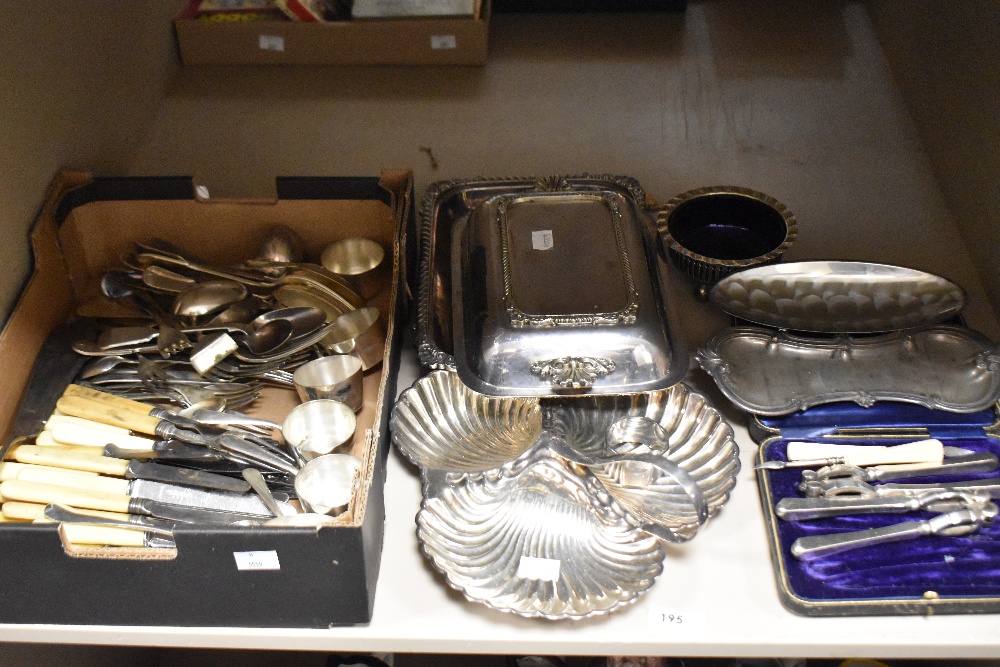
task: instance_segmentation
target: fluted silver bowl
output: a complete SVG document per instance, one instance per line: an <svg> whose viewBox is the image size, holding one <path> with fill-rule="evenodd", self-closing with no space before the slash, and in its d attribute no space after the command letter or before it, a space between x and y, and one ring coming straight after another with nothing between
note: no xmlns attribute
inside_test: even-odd
<svg viewBox="0 0 1000 667"><path fill-rule="evenodd" d="M633 526L613 500L599 500L600 493L588 488L595 478L575 474L566 463L547 456L538 449L492 473L455 477L438 471L424 474L424 499L417 517L417 535L424 554L452 587L469 599L499 610L525 616L553 619L576 618L604 614L628 604L651 587L662 570L664 552L657 539Z"/></svg>
<svg viewBox="0 0 1000 667"><path fill-rule="evenodd" d="M475 392L465 386L454 371L438 370L420 379L400 395L393 409L390 425L394 444L410 460L423 469L470 473L492 469L511 461L528 449L537 439L541 431L541 410L537 399L489 397Z"/></svg>
<svg viewBox="0 0 1000 667"><path fill-rule="evenodd" d="M693 478L705 497L710 518L718 514L734 487L740 467L739 452L731 427L704 396L679 383L667 390L642 394L545 401L544 405L546 430L556 437L562 438L574 449L592 456L609 456L636 453L660 454L677 464ZM639 486L623 483L621 463L592 467L592 472L621 506L636 518L666 527L677 541L691 540L702 525L687 493L669 476L654 477L648 485ZM666 449L655 451L646 446L623 443L611 446L605 436L610 425L624 416L644 416L660 424L669 435Z"/></svg>

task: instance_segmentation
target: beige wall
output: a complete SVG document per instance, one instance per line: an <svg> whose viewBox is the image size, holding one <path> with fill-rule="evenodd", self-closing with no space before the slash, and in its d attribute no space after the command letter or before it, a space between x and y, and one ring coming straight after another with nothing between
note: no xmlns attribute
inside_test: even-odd
<svg viewBox="0 0 1000 667"><path fill-rule="evenodd" d="M962 0L958 2L941 2L934 0L870 0L871 13L895 77L912 113L950 209L958 223L995 309L1000 310L1000 3L995 0Z"/></svg>
<svg viewBox="0 0 1000 667"><path fill-rule="evenodd" d="M28 6L21 3L0 3L0 235L0 321L6 317L31 266L26 236L50 179L58 169L65 167L110 174L125 173L128 161L159 105L167 84L177 71L170 17L179 9L177 0L103 0L97 3L74 0L49 0Z"/></svg>

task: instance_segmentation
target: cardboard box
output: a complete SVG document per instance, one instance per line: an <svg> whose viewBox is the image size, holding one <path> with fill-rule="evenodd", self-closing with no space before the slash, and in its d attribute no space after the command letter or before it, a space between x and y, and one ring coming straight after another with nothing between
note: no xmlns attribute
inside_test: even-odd
<svg viewBox="0 0 1000 667"><path fill-rule="evenodd" d="M31 236L35 267L0 337L0 364L5 374L5 391L0 394L0 427L8 443L32 422L18 419L18 404L46 337L69 320L76 307L94 294L103 271L116 266L135 241L159 236L212 262L227 264L251 258L273 224L288 224L306 239L307 258L317 258L325 245L342 238L365 235L392 250L393 280L374 300L386 318L387 342L381 367L365 375L365 401L352 451L364 460L362 483L342 524L318 528L179 527L175 533L176 549L85 547L65 543L57 524L1 523L0 533L0 623L276 627L323 627L370 622L383 542L385 464L389 447L388 422L394 396L405 311L406 236L413 223L411 175L403 170L369 178L278 178L276 201L198 200L188 178L94 178L82 173L62 173L55 179ZM258 401L264 411L284 409L296 403L292 390L275 389ZM239 562L247 552L265 553L277 569L240 568ZM34 416L50 414L52 405L34 409Z"/></svg>
<svg viewBox="0 0 1000 667"><path fill-rule="evenodd" d="M469 17L400 18L309 23L289 20L225 21L202 21L196 17L196 1L175 20L175 29L182 63L189 65L224 64L338 65L343 64L442 65L483 65L487 59L490 15L490 1L483 0L476 16Z"/></svg>

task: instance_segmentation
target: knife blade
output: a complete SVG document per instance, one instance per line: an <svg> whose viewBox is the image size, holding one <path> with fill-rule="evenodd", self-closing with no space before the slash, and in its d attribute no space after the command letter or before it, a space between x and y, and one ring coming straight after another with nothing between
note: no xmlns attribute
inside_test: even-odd
<svg viewBox="0 0 1000 667"><path fill-rule="evenodd" d="M93 454L80 453L75 451L48 451L52 448L23 445L16 448L13 453L16 461L23 463L41 465L100 473L123 478L129 480L147 480L179 485L201 487L236 493L247 493L251 488L245 480L191 468L185 468L134 459L122 459Z"/></svg>
<svg viewBox="0 0 1000 667"><path fill-rule="evenodd" d="M261 522L271 517L271 513L264 508L264 513L251 513L177 505L147 498L83 489L77 489L42 483L17 480L0 482L0 496L8 500L44 504L63 504L82 509L90 509L151 516L177 522L215 524L231 524L242 521Z"/></svg>

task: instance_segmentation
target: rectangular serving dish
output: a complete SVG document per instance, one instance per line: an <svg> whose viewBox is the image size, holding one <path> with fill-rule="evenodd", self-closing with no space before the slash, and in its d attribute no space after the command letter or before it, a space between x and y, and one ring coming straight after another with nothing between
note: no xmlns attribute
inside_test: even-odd
<svg viewBox="0 0 1000 667"><path fill-rule="evenodd" d="M901 514L871 514L803 521L781 520L774 511L781 498L802 497L797 487L803 468L772 470L758 468L757 474L776 583L783 604L792 611L807 616L830 616L1000 613L1000 524L994 523L966 536L926 536L913 540L867 547L806 562L794 558L791 549L795 540L803 536L859 530L930 518L939 513L925 510ZM760 443L756 463L785 460L787 445L791 440L859 445L893 445L928 437L937 438L947 446L1000 455L1000 441L995 434L998 422L997 407L972 413L952 413L900 402L883 402L866 409L851 403L830 403L780 418L753 417L750 432ZM997 478L997 472L907 479L906 483L944 484L950 481Z"/></svg>
<svg viewBox="0 0 1000 667"><path fill-rule="evenodd" d="M579 192L560 191L498 195L485 201L457 226L452 248L452 274L460 279L451 286L457 371L463 382L477 392L496 396L628 393L665 389L680 380L687 369L687 360L664 289L665 275L650 221L645 219L630 196L608 191Z"/></svg>
<svg viewBox="0 0 1000 667"><path fill-rule="evenodd" d="M500 196L564 192L613 194L630 200L635 207L644 211L646 204L646 194L638 182L627 176L605 175L481 178L441 181L430 186L424 194L419 217L419 254L416 280L417 312L416 346L420 363L432 369L455 369L455 338L453 330L453 286L457 280L452 267L452 245L458 229L465 225L471 214L486 201Z"/></svg>
<svg viewBox="0 0 1000 667"><path fill-rule="evenodd" d="M411 211L412 177L406 170L369 177L321 178L278 178L276 201L198 199L191 178L95 178L80 172L61 172L54 181L30 236L35 267L0 336L0 367L4 368L6 390L0 397L0 424L6 444L30 433L49 414L65 383L40 394L25 389L53 383L60 370L47 363L51 376L33 373L56 356L43 341L71 344L74 336L57 337L78 306L96 293L98 279L139 241L159 237L183 247L195 248L206 261L229 264L251 257L274 224L286 224L305 238L307 256L315 258L328 243L353 236L368 236L391 250L393 285L377 297L376 304L385 315L388 342L380 369L366 376L366 401L359 415L353 452L363 459L362 477L345 522L321 527L179 526L174 533L176 549L88 547L66 542L58 524L0 523L1 623L206 627L313 627L366 623L371 621L383 539L385 465L389 447L388 417L394 399L407 303L401 277ZM280 421L279 411L294 405L293 392L276 390L252 408ZM247 553L263 554L268 568L241 567ZM33 403L43 393L52 398L48 406Z"/></svg>

